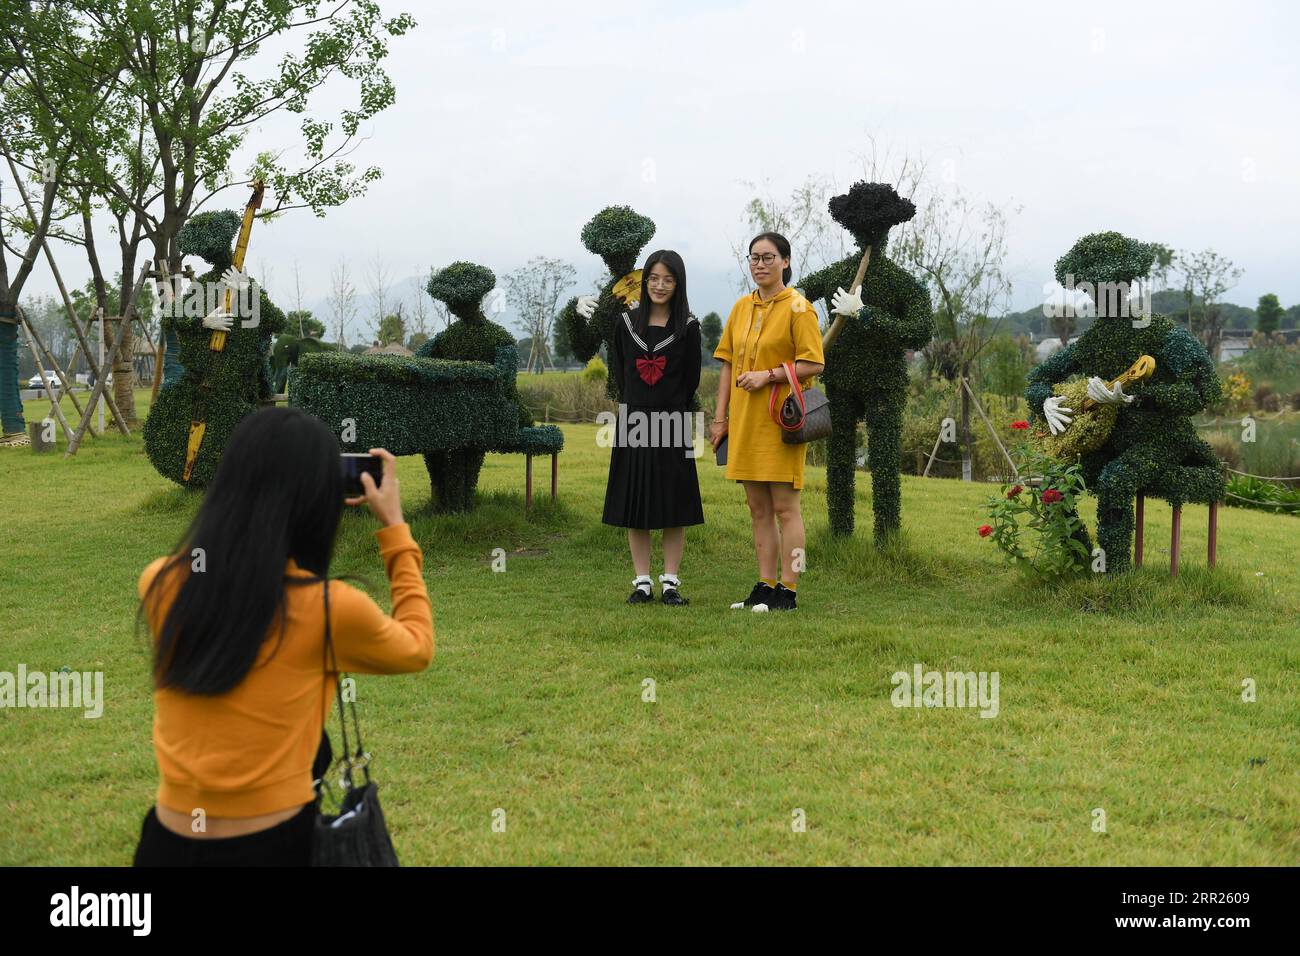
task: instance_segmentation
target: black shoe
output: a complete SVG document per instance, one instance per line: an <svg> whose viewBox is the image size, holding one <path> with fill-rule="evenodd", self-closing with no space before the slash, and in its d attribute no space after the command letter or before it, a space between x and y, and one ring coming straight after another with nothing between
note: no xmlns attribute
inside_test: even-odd
<svg viewBox="0 0 1300 956"><path fill-rule="evenodd" d="M796 592L787 588L779 582L773 592L772 598L768 603L767 609L771 611L797 610Z"/></svg>
<svg viewBox="0 0 1300 956"><path fill-rule="evenodd" d="M631 604L636 604L652 602L654 599L652 589L647 591L638 586L634 588L631 594L627 599L626 603Z"/></svg>
<svg viewBox="0 0 1300 956"><path fill-rule="evenodd" d="M661 599L662 603L666 605L680 606L689 605L689 600L682 596L677 588L670 585L666 585L662 587Z"/></svg>
<svg viewBox="0 0 1300 956"><path fill-rule="evenodd" d="M771 599L775 589L759 580L755 585L749 596L743 602L731 604L731 609L753 608L757 604L766 605Z"/></svg>

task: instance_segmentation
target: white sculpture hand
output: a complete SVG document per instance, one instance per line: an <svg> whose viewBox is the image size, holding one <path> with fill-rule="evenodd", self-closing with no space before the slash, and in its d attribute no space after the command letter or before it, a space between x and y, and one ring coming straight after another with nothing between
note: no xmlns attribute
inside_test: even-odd
<svg viewBox="0 0 1300 956"><path fill-rule="evenodd" d="M1065 399L1061 396L1050 396L1043 402L1043 416L1047 422L1051 434L1055 436L1065 431L1072 420L1072 416L1063 413L1072 413L1074 410L1061 404Z"/></svg>
<svg viewBox="0 0 1300 956"><path fill-rule="evenodd" d="M230 266L223 275L222 281L225 286L235 291L242 291L248 287L252 280L247 274L242 272L234 266Z"/></svg>
<svg viewBox="0 0 1300 956"><path fill-rule="evenodd" d="M234 316L220 309L218 309L206 316L202 321L202 325L210 330L228 332L231 328Z"/></svg>
<svg viewBox="0 0 1300 956"><path fill-rule="evenodd" d="M832 297L832 312L837 315L852 316L857 315L863 307L860 291L851 293L839 287Z"/></svg>
<svg viewBox="0 0 1300 956"><path fill-rule="evenodd" d="M1100 404L1118 405L1131 403L1136 396L1126 395L1123 391L1122 384L1117 382L1112 389L1101 377L1093 376L1088 380L1087 391L1088 396Z"/></svg>
<svg viewBox="0 0 1300 956"><path fill-rule="evenodd" d="M585 319L590 319L597 307L599 300L595 297L588 295L579 296L576 306L576 312Z"/></svg>

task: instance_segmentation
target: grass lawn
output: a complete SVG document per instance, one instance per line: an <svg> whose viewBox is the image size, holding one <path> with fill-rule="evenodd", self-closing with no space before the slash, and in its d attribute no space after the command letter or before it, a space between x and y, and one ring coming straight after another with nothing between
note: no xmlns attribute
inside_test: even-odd
<svg viewBox="0 0 1300 956"><path fill-rule="evenodd" d="M423 548L435 611L437 655L422 675L358 678L361 716L397 849L405 864L1286 864L1300 859L1300 651L1295 626L1300 604L1299 519L1235 509L1221 511L1219 570L1204 570L1206 509L1185 508L1183 575L1167 578L1168 507L1148 504L1148 568L1130 577L1049 588L1023 579L975 532L992 486L904 477L904 542L886 556L871 547L869 475L858 475L858 535L844 542L828 536L822 470L810 467L804 502L810 557L796 614L729 612L756 578L743 493L706 457L699 466L707 525L689 531L682 577L689 608L624 605L632 575L624 533L599 523L608 459L591 425L566 425L558 507L549 506L547 462L537 468L540 504L523 519L521 456L489 456L477 513L440 519L426 513L428 483L420 458L401 460L408 517ZM145 563L171 549L199 502L149 466L138 434L87 439L76 459L21 451L0 451L7 507L0 589L0 670L104 670L106 707L98 721L69 710L0 709L0 753L7 785L0 801L0 864L127 864L156 786L146 636L133 634L136 578ZM990 720L969 709L899 709L891 705L892 673L924 669L999 672L1001 712ZM388 595L368 516L346 516L334 571L364 575L382 606ZM506 572L492 572L492 549L508 552ZM1257 702L1242 702L1243 680L1255 681ZM807 832L792 832L794 810L805 811ZM644 680L654 680L657 702L642 701ZM27 402L29 417L45 415L48 402ZM1105 810L1106 832L1094 832L1095 808ZM496 809L505 810L505 833L491 828Z"/></svg>

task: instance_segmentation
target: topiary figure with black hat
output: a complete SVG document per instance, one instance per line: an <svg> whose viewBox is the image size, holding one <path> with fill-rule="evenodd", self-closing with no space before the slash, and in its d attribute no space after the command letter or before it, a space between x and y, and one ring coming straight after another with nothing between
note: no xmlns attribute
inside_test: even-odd
<svg viewBox="0 0 1300 956"><path fill-rule="evenodd" d="M1095 415L1114 416L1103 442L1089 442L1079 454L1084 480L1097 497L1097 534L1108 574L1130 569L1134 498L1138 492L1165 499L1176 507L1186 502L1212 503L1222 498L1225 488L1221 466L1209 445L1197 436L1191 416L1221 399L1221 385L1207 350L1184 328L1162 315L1132 317L1127 306L1128 290L1136 279L1148 275L1156 254L1155 247L1110 231L1083 236L1056 264L1055 276L1064 286L1087 289L1089 283L1096 312L1095 322L1078 338L1031 371L1025 396L1046 440L1067 438L1073 431L1087 429ZM1125 385L1126 374L1143 368ZM1153 371L1143 357L1154 359ZM1085 401L1097 409L1085 411Z"/></svg>
<svg viewBox="0 0 1300 956"><path fill-rule="evenodd" d="M248 289L249 278L233 268L233 242L241 226L241 216L231 210L204 212L191 217L178 232L177 241L181 254L198 256L210 266L161 319L163 332L174 339L181 373L163 385L144 425L145 453L161 474L181 484L203 486L213 477L227 438L241 419L275 394L269 361L272 337L285 329L285 316L259 285L255 314L240 306L240 289ZM205 424L189 477L185 476L188 442L193 440L191 422L197 418ZM215 352L210 346L213 331L226 332L225 348ZM223 312L224 288L233 289L232 313ZM209 309L215 297L216 309Z"/></svg>
<svg viewBox="0 0 1300 956"><path fill-rule="evenodd" d="M573 353L583 362L590 361L605 344L608 356L616 323L622 313L639 299L642 274L636 266L642 251L656 232L655 222L626 206L610 206L597 213L582 229L581 238L585 247L604 261L610 276L597 296L581 296L570 300L561 312L560 320L569 337ZM617 375L609 374L606 386L608 397L618 402Z"/></svg>
<svg viewBox="0 0 1300 956"><path fill-rule="evenodd" d="M854 496L857 422L864 420L868 431L868 465L871 470L875 542L880 546L901 526L901 437L908 382L905 351L923 348L934 334L930 294L917 279L885 256L889 228L912 219L916 207L887 184L856 182L846 193L830 199L830 215L854 237L858 248L853 254L795 283L809 299L824 298L832 317L845 316L839 334L825 349L826 367L821 377L830 403L832 426L827 453L827 487L829 522L833 534L850 535L854 528ZM858 293L849 292L863 256L870 249L870 259Z"/></svg>
<svg viewBox="0 0 1300 956"><path fill-rule="evenodd" d="M429 296L444 303L456 319L449 327L419 347L416 356L429 358L477 361L495 365L497 349L504 346L513 350L517 345L510 331L486 318L481 302L496 285L495 274L483 265L462 261L451 264L432 275L427 285ZM446 451L426 452L424 456L431 483L433 509L438 512L470 511L486 448L465 447ZM532 419L511 382L506 396L518 404L520 428L532 426Z"/></svg>

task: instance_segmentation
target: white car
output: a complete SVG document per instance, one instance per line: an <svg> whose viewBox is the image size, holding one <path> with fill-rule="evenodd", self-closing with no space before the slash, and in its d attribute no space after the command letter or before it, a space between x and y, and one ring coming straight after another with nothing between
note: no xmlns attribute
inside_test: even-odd
<svg viewBox="0 0 1300 956"><path fill-rule="evenodd" d="M44 390L45 385L39 372L30 377L26 386L30 389ZM51 390L56 392L62 389L61 383L56 375L52 372L47 372L47 376L50 383Z"/></svg>

